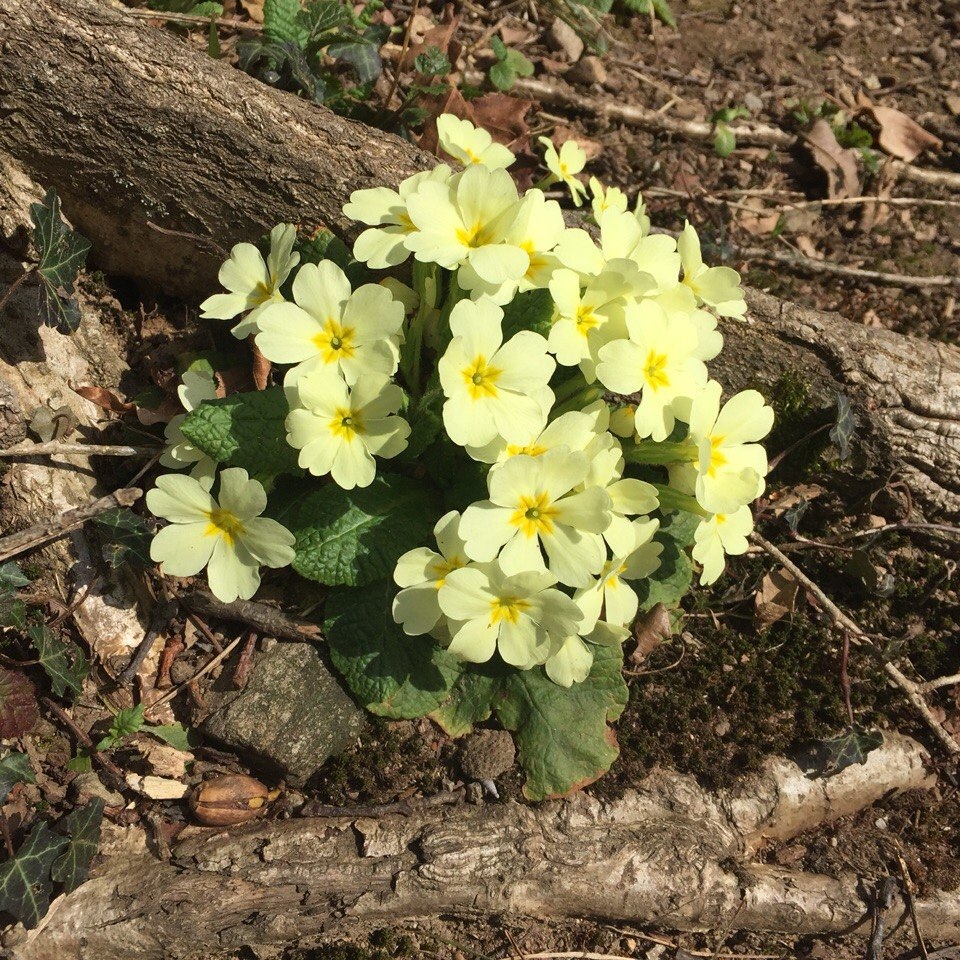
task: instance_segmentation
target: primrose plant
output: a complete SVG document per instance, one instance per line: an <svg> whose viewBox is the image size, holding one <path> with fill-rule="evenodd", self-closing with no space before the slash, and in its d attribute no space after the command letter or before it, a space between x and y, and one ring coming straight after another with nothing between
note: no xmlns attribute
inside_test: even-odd
<svg viewBox="0 0 960 960"><path fill-rule="evenodd" d="M187 411L168 431L170 467L191 467L191 475L162 475L146 503L170 524L153 541L152 556L167 574L190 577L206 567L211 589L224 602L254 595L262 569L286 566L329 587L323 627L333 661L358 699L376 714L393 717L431 716L454 736L495 715L517 738L529 798L562 794L603 774L618 752L607 726L626 705L621 649L637 616L659 603L676 609L699 564L701 585L719 578L727 555L744 553L753 521L749 504L763 492L768 460L761 442L772 426L773 412L756 390L727 398L707 368L723 347L716 317L742 318L747 310L735 270L704 264L697 232L688 223L678 238L653 232L641 198L631 210L622 190L577 179L586 159L576 144L546 144L544 179L521 195L509 173L513 153L465 120L443 115L438 122L439 144L458 166L440 165L398 184L355 191L343 212L363 226L351 253L327 233L299 241L291 224L273 229L266 257L253 244L237 244L219 275L225 289L203 303L204 317L238 320L232 331L276 366L277 387L215 398L216 384L187 374L181 396ZM567 228L559 205L539 187L564 184L578 206L586 199L593 211L591 228Z"/></svg>

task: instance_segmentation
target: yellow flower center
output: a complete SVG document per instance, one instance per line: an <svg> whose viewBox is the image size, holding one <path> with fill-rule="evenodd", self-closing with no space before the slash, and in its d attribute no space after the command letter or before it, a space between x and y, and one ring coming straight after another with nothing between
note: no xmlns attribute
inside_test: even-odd
<svg viewBox="0 0 960 960"><path fill-rule="evenodd" d="M724 524L727 519L727 515L723 514L715 514L715 520L718 527Z"/></svg>
<svg viewBox="0 0 960 960"><path fill-rule="evenodd" d="M670 381L666 369L668 358L666 354L659 354L652 348L648 355L645 367L643 371L647 386L655 391L663 387L669 387Z"/></svg>
<svg viewBox="0 0 960 960"><path fill-rule="evenodd" d="M415 232L417 228L409 216L406 210L396 215L397 225L403 228L406 233L410 233Z"/></svg>
<svg viewBox="0 0 960 960"><path fill-rule="evenodd" d="M353 357L356 351L356 347L354 343L355 330L350 327L344 327L336 320L328 317L322 331L313 336L313 343L318 349L325 364L333 363L340 359Z"/></svg>
<svg viewBox="0 0 960 960"><path fill-rule="evenodd" d="M529 602L519 597L508 596L495 598L491 603L490 626L505 621L516 625L521 614L531 606Z"/></svg>
<svg viewBox="0 0 960 960"><path fill-rule="evenodd" d="M719 449L723 443L725 438L722 436L711 436L711 456L709 465L707 469L707 473L711 478L715 477L717 470L728 463L728 460L724 453Z"/></svg>
<svg viewBox="0 0 960 960"><path fill-rule="evenodd" d="M477 221L470 227L462 227L457 229L455 233L457 240L465 246L474 249L484 246L488 241L486 234L485 226L481 221Z"/></svg>
<svg viewBox="0 0 960 960"><path fill-rule="evenodd" d="M526 445L520 445L508 444L507 451L508 456L525 455L536 457L541 455L546 452L548 448L534 442Z"/></svg>
<svg viewBox="0 0 960 960"><path fill-rule="evenodd" d="M560 512L552 505L548 493L541 492L531 496L522 496L516 508L510 518L510 523L519 528L526 538L530 538L538 535L548 535L552 533L554 524L553 520Z"/></svg>
<svg viewBox="0 0 960 960"><path fill-rule="evenodd" d="M244 529L242 521L232 512L216 508L206 513L208 524L204 531L204 536L220 536L226 541L227 545L232 547L237 537L242 534Z"/></svg>
<svg viewBox="0 0 960 960"><path fill-rule="evenodd" d="M358 413L348 408L337 408L328 425L330 430L337 438L351 443L357 435L365 433L365 425Z"/></svg>
<svg viewBox="0 0 960 960"><path fill-rule="evenodd" d="M264 281L259 281L250 296L250 301L253 305L258 306L271 300L274 299L275 291L273 287Z"/></svg>
<svg viewBox="0 0 960 960"><path fill-rule="evenodd" d="M478 354L471 363L460 372L471 397L474 401L487 397L492 398L498 395L496 384L502 373L501 369L490 366L484 356Z"/></svg>
<svg viewBox="0 0 960 960"><path fill-rule="evenodd" d="M608 570L608 575L604 584L605 588L610 589L618 589L620 582L620 578L625 571L627 566L625 562L619 565L612 572Z"/></svg>
<svg viewBox="0 0 960 960"><path fill-rule="evenodd" d="M583 337L587 337L589 331L599 325L600 321L593 312L589 305L583 304L578 310L576 318L576 327L578 331Z"/></svg>
<svg viewBox="0 0 960 960"><path fill-rule="evenodd" d="M430 565L430 572L437 578L433 585L437 591L445 584L446 576L451 572L464 566L467 561L459 556L455 555L448 559L442 558L432 561Z"/></svg>

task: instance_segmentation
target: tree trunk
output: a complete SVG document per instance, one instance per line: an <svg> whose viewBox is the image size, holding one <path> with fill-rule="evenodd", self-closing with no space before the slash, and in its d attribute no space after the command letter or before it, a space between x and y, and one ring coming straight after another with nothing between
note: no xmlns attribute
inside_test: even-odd
<svg viewBox="0 0 960 960"><path fill-rule="evenodd" d="M870 894L854 874L833 878L748 862L769 840L782 840L864 807L892 791L930 787L922 750L910 739L888 734L883 745L865 761L825 780L810 780L793 762L772 759L758 776L715 795L702 790L691 777L657 770L619 800L607 802L585 795L536 807L515 804L475 807L461 804L378 818L320 818L258 823L231 831L195 830L176 845L170 863L122 850L81 887L55 904L43 925L13 952L17 960L70 956L107 960L173 960L246 947L308 946L340 937L362 935L379 926L458 915L507 914L557 920L583 918L693 930L736 929L795 933L869 933ZM960 937L960 904L956 895L941 895L915 904L924 933L933 940ZM886 921L889 930L904 919L905 907L897 901Z"/></svg>
<svg viewBox="0 0 960 960"><path fill-rule="evenodd" d="M0 0L0 148L19 159L38 182L58 187L67 215L94 243L95 261L106 271L135 277L194 301L213 292L223 246L255 238L279 221L322 223L348 237L351 230L340 209L354 189L392 183L437 161L402 140L344 119L256 81L164 31L91 0ZM769 390L787 374L806 386L814 406L830 407L838 389L850 394L862 434L851 474L872 484L891 475L906 481L927 518L960 518L960 349L905 337L802 309L753 292L751 324L725 323L726 348L714 367L733 389L748 384Z"/></svg>

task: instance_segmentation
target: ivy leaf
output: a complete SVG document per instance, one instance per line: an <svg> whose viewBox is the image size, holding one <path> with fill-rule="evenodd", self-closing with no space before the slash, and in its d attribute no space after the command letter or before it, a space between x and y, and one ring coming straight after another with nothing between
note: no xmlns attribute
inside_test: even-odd
<svg viewBox="0 0 960 960"><path fill-rule="evenodd" d="M370 83L376 80L382 72L382 63L380 48L386 38L380 25L375 25L367 28L362 36L330 44L327 48L327 54L352 66L361 84Z"/></svg>
<svg viewBox="0 0 960 960"><path fill-rule="evenodd" d="M825 755L824 775L833 775L854 764L863 764L868 754L883 744L883 734L877 730L866 731L858 727L852 727L839 736L822 741L822 745Z"/></svg>
<svg viewBox="0 0 960 960"><path fill-rule="evenodd" d="M17 563L13 561L8 561L0 565L0 589L13 590L30 585L30 579L24 575L21 569Z"/></svg>
<svg viewBox="0 0 960 960"><path fill-rule="evenodd" d="M25 753L15 752L10 752L0 760L0 803L4 802L15 784L21 782L35 782L35 776L30 764L29 758Z"/></svg>
<svg viewBox="0 0 960 960"><path fill-rule="evenodd" d="M32 829L27 839L14 857L0 866L0 909L13 915L29 929L34 928L48 910L52 886L50 871L52 864L68 843L67 839L52 832L46 823L42 822Z"/></svg>
<svg viewBox="0 0 960 960"><path fill-rule="evenodd" d="M459 673L459 661L440 647L428 636L408 637L394 621L391 610L395 589L389 582L384 581L359 589L343 589L332 591L326 602L327 617L324 628L332 660L361 704L376 715L397 719L424 717L446 700Z"/></svg>
<svg viewBox="0 0 960 960"><path fill-rule="evenodd" d="M72 230L61 218L59 197L52 187L46 194L43 203L30 205L29 212L34 225L33 240L41 259L36 270L41 280L40 313L44 323L66 333L74 332L80 322L79 308L73 297L74 283L90 249L90 242Z"/></svg>
<svg viewBox="0 0 960 960"><path fill-rule="evenodd" d="M0 626L16 627L22 630L26 624L26 605L16 597L16 589L29 585L30 581L22 572L18 564L12 561L0 565Z"/></svg>
<svg viewBox="0 0 960 960"><path fill-rule="evenodd" d="M796 534L802 520L809 508L809 501L802 494L796 504L785 511L784 518L788 526L792 533Z"/></svg>
<svg viewBox="0 0 960 960"><path fill-rule="evenodd" d="M8 740L17 738L28 732L35 724L39 718L39 714L35 688L32 682L21 672L8 670L0 666L0 739Z"/></svg>
<svg viewBox="0 0 960 960"><path fill-rule="evenodd" d="M502 323L503 337L505 341L523 330L529 330L540 334L545 337L549 335L555 305L548 289L538 289L520 293L508 304L503 307L504 315Z"/></svg>
<svg viewBox="0 0 960 960"><path fill-rule="evenodd" d="M128 508L115 508L94 519L94 524L100 533L103 543L103 556L112 569L117 569L127 564L139 569L145 569L151 565L150 546L153 534L145 520Z"/></svg>
<svg viewBox="0 0 960 960"><path fill-rule="evenodd" d="M76 694L81 691L83 681L89 672L89 664L80 649L75 644L65 642L54 635L46 625L36 625L29 628L29 636L37 652L40 664L51 680L53 692L57 696L64 696L67 690ZM73 654L72 663L68 655L68 650Z"/></svg>
<svg viewBox="0 0 960 960"><path fill-rule="evenodd" d="M405 552L427 541L437 517L437 510L424 483L395 475L379 475L369 487L347 490L329 484L303 497L297 490L297 496L277 517L296 537L293 567L301 575L327 585L360 586L391 577L397 559Z"/></svg>
<svg viewBox="0 0 960 960"><path fill-rule="evenodd" d="M201 451L226 466L245 468L252 478L270 479L279 474L302 474L297 462L298 452L286 442L285 420L290 410L282 387L277 386L265 390L233 394L225 398L203 402L187 415L181 427L184 436Z"/></svg>
<svg viewBox="0 0 960 960"><path fill-rule="evenodd" d="M264 0L263 9L264 37L268 43L277 44L289 43L301 48L306 44L308 35L301 22L301 7L300 0Z"/></svg>
<svg viewBox="0 0 960 960"><path fill-rule="evenodd" d="M829 437L838 446L840 458L843 462L848 459L851 453L851 442L856 432L856 424L850 401L843 393L837 393L837 411L836 420L829 433Z"/></svg>
<svg viewBox="0 0 960 960"><path fill-rule="evenodd" d="M64 892L69 893L86 880L90 862L99 848L101 828L104 806L104 799L97 797L86 805L76 809L67 817L57 823L57 829L69 835L69 843L66 850L53 865L51 873L53 880L64 884Z"/></svg>
<svg viewBox="0 0 960 960"><path fill-rule="evenodd" d="M496 702L495 709L504 727L515 732L520 762L527 774L523 792L528 799L539 800L563 796L592 783L606 772L619 754L616 738L608 723L617 719L627 704L628 691L622 676L622 648L595 646L593 667L587 679L566 689L554 684L542 668L511 672L503 686L503 697Z"/></svg>

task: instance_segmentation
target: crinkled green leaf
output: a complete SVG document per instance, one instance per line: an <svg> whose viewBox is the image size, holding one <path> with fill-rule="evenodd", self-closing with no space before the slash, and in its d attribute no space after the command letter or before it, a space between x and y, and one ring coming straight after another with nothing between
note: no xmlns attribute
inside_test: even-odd
<svg viewBox="0 0 960 960"><path fill-rule="evenodd" d="M99 797L82 807L77 808L68 816L57 823L58 832L69 834L69 842L66 850L53 865L51 873L53 880L64 884L64 892L69 893L86 880L90 862L99 848L101 827L105 802Z"/></svg>
<svg viewBox="0 0 960 960"><path fill-rule="evenodd" d="M492 84L499 90L504 92L510 90L517 80L517 74L506 61L498 61L489 68L489 78Z"/></svg>
<svg viewBox="0 0 960 960"><path fill-rule="evenodd" d="M187 415L181 427L184 436L199 449L225 466L245 468L252 477L267 479L282 474L302 474L297 464L298 452L287 443L285 421L290 409L282 387L276 386L266 390L233 394L225 398L203 402Z"/></svg>
<svg viewBox="0 0 960 960"><path fill-rule="evenodd" d="M40 311L43 322L66 333L74 331L80 323L79 309L73 298L74 286L78 272L83 265L90 248L90 242L70 228L62 219L60 212L60 199L52 187L46 194L43 203L30 205L30 216L34 225L33 240L41 259L36 270L41 280L40 295Z"/></svg>
<svg viewBox="0 0 960 960"><path fill-rule="evenodd" d="M693 541L693 534L701 519L693 514L674 510L663 518L655 539L665 546L660 556L660 566L651 576L633 584L640 602L640 612L647 612L659 602L670 608L675 608L690 589L692 584L694 571L693 564L685 548Z"/></svg>
<svg viewBox="0 0 960 960"><path fill-rule="evenodd" d="M304 496L299 495L276 516L296 537L293 567L301 575L328 585L362 586L372 582L391 578L397 559L408 550L426 543L440 513L425 483L394 475L379 475L369 487L346 490L334 485L323 486Z"/></svg>
<svg viewBox="0 0 960 960"><path fill-rule="evenodd" d="M313 0L299 15L299 22L306 34L306 45L312 48L319 48L325 45L330 39L329 35L334 34L347 23L349 18L345 6L338 0Z"/></svg>
<svg viewBox="0 0 960 960"><path fill-rule="evenodd" d="M527 776L523 791L527 799L540 800L565 795L592 783L607 771L619 753L616 737L608 724L619 717L627 703L628 691L622 676L622 649L618 646L595 646L593 667L587 679L568 688L555 685L541 668L511 672L504 682L502 694L495 703L496 712L504 727L515 732L519 759Z"/></svg>
<svg viewBox="0 0 960 960"><path fill-rule="evenodd" d="M119 710L112 720L107 735L102 738L96 746L97 751L107 750L117 745L127 737L136 733L142 728L146 704L142 703L132 707Z"/></svg>
<svg viewBox="0 0 960 960"><path fill-rule="evenodd" d="M101 536L104 558L112 569L117 569L128 564L137 568L144 569L151 565L150 546L153 534L145 520L127 507L110 510L94 519L94 524Z"/></svg>
<svg viewBox="0 0 960 960"><path fill-rule="evenodd" d="M6 754L0 761L0 803L4 802L15 784L22 782L35 782L35 776L30 763L29 757L24 753L13 751Z"/></svg>
<svg viewBox="0 0 960 960"><path fill-rule="evenodd" d="M0 667L0 739L15 739L27 733L35 724L39 718L39 712L34 685L22 672L10 670Z"/></svg>
<svg viewBox="0 0 960 960"><path fill-rule="evenodd" d="M459 673L459 662L428 636L408 637L393 620L391 608L396 588L386 580L358 589L339 589L331 592L326 604L324 631L333 661L360 703L375 714L396 719L424 717L446 700Z"/></svg>
<svg viewBox="0 0 960 960"><path fill-rule="evenodd" d="M549 290L538 289L520 293L508 304L503 307L504 315L502 326L504 340L507 340L522 330L529 330L540 334L545 337L549 335L554 311L554 305Z"/></svg>
<svg viewBox="0 0 960 960"><path fill-rule="evenodd" d="M301 21L301 0L264 0L263 9L264 36L267 42L279 44L288 43L303 47L307 40L308 34Z"/></svg>
<svg viewBox="0 0 960 960"><path fill-rule="evenodd" d="M414 69L424 76L445 76L451 71L452 67L447 54L435 45L431 45L414 59Z"/></svg>
<svg viewBox="0 0 960 960"><path fill-rule="evenodd" d="M75 694L81 692L83 680L89 672L89 664L82 652L75 644L66 642L55 636L46 625L36 625L29 628L29 636L36 650L40 664L51 680L53 692L57 696L64 696L68 689Z"/></svg>
<svg viewBox="0 0 960 960"><path fill-rule="evenodd" d="M15 856L0 866L0 909L13 915L29 929L34 928L48 910L52 888L50 873L52 864L67 845L67 839L52 832L44 821L35 826Z"/></svg>
<svg viewBox="0 0 960 960"><path fill-rule="evenodd" d="M431 714L431 718L450 736L458 737L470 732L475 724L482 723L490 717L496 701L502 694L505 676L508 669L505 665L494 662L486 664L463 664L461 673L453 687L449 697Z"/></svg>

